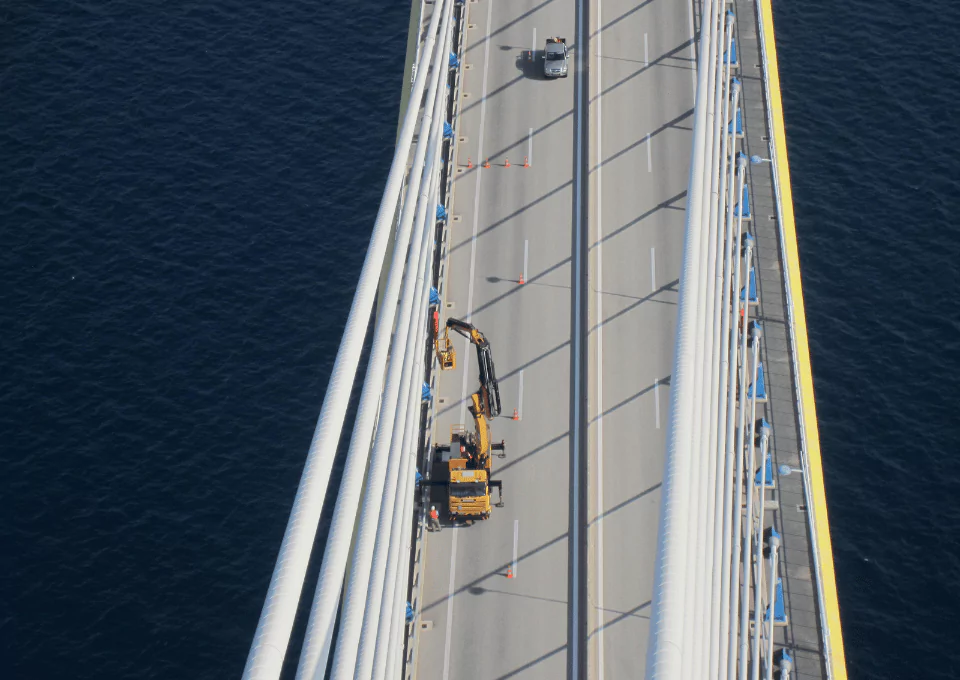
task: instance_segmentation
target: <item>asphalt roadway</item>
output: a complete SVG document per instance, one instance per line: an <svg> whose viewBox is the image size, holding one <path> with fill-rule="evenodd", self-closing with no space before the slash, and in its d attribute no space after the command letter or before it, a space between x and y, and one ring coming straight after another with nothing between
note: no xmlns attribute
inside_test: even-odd
<svg viewBox="0 0 960 680"><path fill-rule="evenodd" d="M503 481L505 503L488 521L427 534L417 673L423 679L563 678L641 678L644 670L665 442L694 95L693 13L689 0L481 0L469 3L458 168L455 184L443 314L470 319L490 340L500 382L503 414L491 424L494 441L506 440L507 458L494 460L494 478ZM434 441L447 441L452 424L472 426L465 400L479 385L474 348L457 339L458 369L439 375ZM544 81L540 57L547 35L565 36L570 50L570 78Z"/></svg>

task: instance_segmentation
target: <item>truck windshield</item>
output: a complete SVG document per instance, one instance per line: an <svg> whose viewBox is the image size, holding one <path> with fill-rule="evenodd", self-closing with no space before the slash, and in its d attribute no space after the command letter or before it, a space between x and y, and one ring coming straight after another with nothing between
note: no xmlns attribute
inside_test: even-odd
<svg viewBox="0 0 960 680"><path fill-rule="evenodd" d="M450 495L455 498L479 497L486 495L486 485L483 483L456 483L449 486Z"/></svg>

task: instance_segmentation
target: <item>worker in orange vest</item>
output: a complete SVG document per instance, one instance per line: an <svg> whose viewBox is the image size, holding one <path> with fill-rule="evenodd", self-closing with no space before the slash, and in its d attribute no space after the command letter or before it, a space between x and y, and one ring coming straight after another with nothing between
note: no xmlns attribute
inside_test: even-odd
<svg viewBox="0 0 960 680"><path fill-rule="evenodd" d="M431 506L429 514L429 520L428 531L439 531L441 527L439 520L439 513L435 506Z"/></svg>

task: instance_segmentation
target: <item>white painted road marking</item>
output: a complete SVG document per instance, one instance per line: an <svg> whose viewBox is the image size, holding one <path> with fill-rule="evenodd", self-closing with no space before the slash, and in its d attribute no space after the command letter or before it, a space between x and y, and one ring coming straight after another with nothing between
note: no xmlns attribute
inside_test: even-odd
<svg viewBox="0 0 960 680"><path fill-rule="evenodd" d="M525 239L524 244L523 273L524 282L528 277L528 249L529 241Z"/></svg>
<svg viewBox="0 0 960 680"><path fill-rule="evenodd" d="M515 518L514 523L513 553L512 568L512 574L513 578L517 578L518 574L518 542L519 524L519 520Z"/></svg>
<svg viewBox="0 0 960 680"><path fill-rule="evenodd" d="M650 253L651 273L651 292L655 292L657 288L656 281L656 271L655 248L651 247Z"/></svg>
<svg viewBox="0 0 960 680"><path fill-rule="evenodd" d="M453 601L455 586L456 554L458 530L452 528L451 552L448 591L446 621L446 631L444 651L444 657L443 676L444 680L448 680L449 676L449 671L452 630Z"/></svg>
<svg viewBox="0 0 960 680"><path fill-rule="evenodd" d="M648 172L652 172L652 157L651 138L651 134L647 133L646 137L647 157Z"/></svg>
<svg viewBox="0 0 960 680"><path fill-rule="evenodd" d="M531 127L528 132L528 161L531 167L533 164L532 142L533 132L533 128Z"/></svg>
<svg viewBox="0 0 960 680"><path fill-rule="evenodd" d="M644 35L644 63L645 67L649 65L649 60L648 39L648 35L646 32Z"/></svg>
<svg viewBox="0 0 960 680"><path fill-rule="evenodd" d="M603 151L602 140L602 28L597 33L597 195L597 303L597 473L597 608L597 632L598 680L604 680L604 573L603 492L604 488L603 469L603 308L602 302L603 274L602 246L603 242L602 217L602 207L603 203L602 184ZM597 25L602 26L601 16L602 0L597 0Z"/></svg>
<svg viewBox="0 0 960 680"><path fill-rule="evenodd" d="M523 388L524 384L523 381L524 372L521 368L519 375L519 387L518 410L518 419L522 419L523 407Z"/></svg>
<svg viewBox="0 0 960 680"><path fill-rule="evenodd" d="M533 35L532 40L531 56L531 60L534 60L535 58L537 48L536 29L537 28L533 28L532 35Z"/></svg>
<svg viewBox="0 0 960 680"><path fill-rule="evenodd" d="M453 530L450 565L443 667L443 680L449 680L449 676L456 563L457 531ZM470 321L472 317L479 214L481 191L482 163L477 168L471 244L471 256L469 276L466 320ZM483 157L483 146L485 111L486 105L490 38L493 0L489 0L488 7L480 113L480 128L478 136L478 160ZM470 340L465 338L463 356L463 376L460 415L460 423L465 422Z"/></svg>

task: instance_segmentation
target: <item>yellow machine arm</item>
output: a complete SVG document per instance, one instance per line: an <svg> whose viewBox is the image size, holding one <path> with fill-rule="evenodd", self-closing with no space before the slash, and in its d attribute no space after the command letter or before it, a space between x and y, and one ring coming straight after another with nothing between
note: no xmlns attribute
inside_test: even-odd
<svg viewBox="0 0 960 680"><path fill-rule="evenodd" d="M441 370L449 370L456 367L456 354L448 335L450 329L469 339L477 348L480 377L480 382L478 411L488 418L497 417L501 411L501 407L498 382L496 377L490 344L483 334L474 326L462 320L451 317L447 319L443 335L438 335L435 344Z"/></svg>
<svg viewBox="0 0 960 680"><path fill-rule="evenodd" d="M477 440L477 448L478 454L482 460L489 454L490 440L490 432L489 425L483 413L480 403L479 393L475 393L471 395L472 405L470 409L474 417Z"/></svg>

